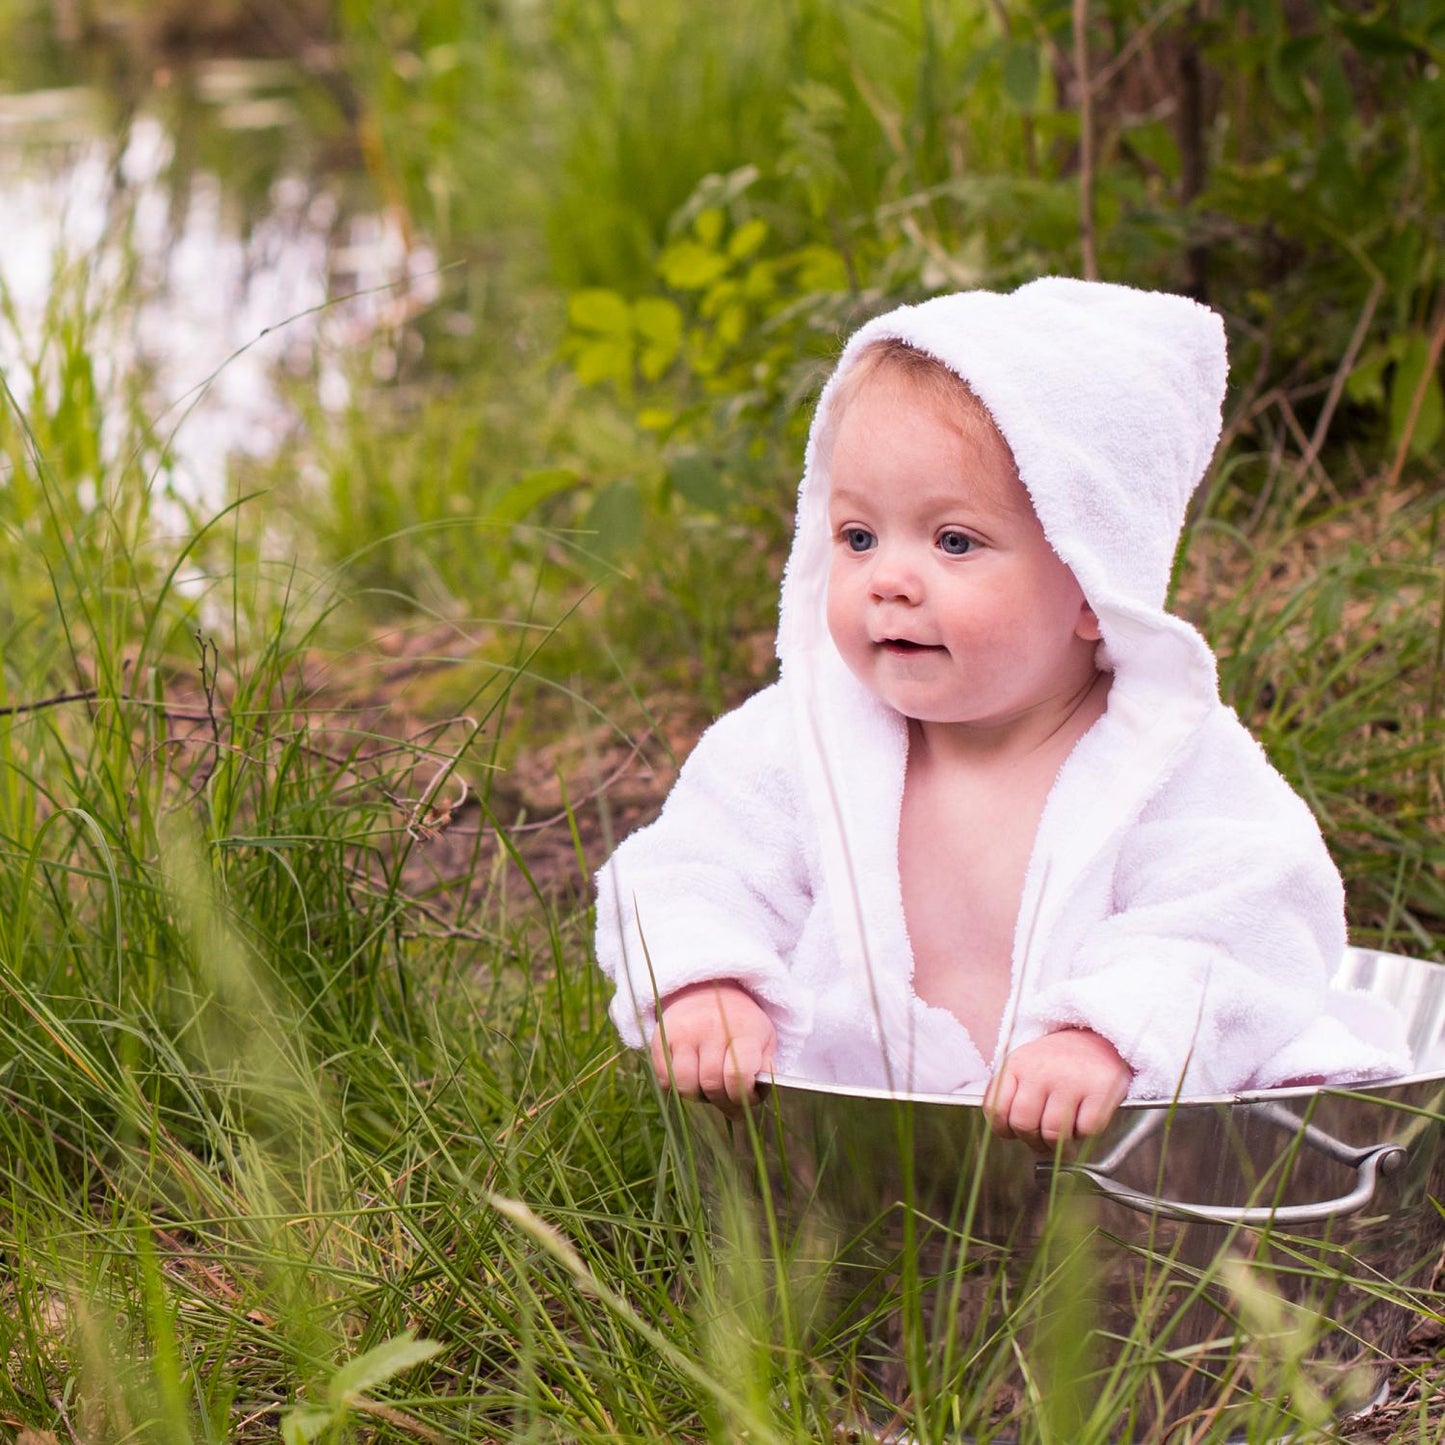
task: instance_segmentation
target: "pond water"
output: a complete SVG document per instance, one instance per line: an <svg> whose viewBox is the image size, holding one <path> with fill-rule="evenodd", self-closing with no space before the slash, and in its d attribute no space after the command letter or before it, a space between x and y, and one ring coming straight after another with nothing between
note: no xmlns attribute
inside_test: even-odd
<svg viewBox="0 0 1445 1445"><path fill-rule="evenodd" d="M283 62L212 59L175 74L163 70L138 95L79 85L0 94L0 369L22 408L57 399L60 338L82 332L107 406L103 450L131 444L125 409L136 394L170 453L163 479L177 496L210 508L226 499L228 466L239 455L272 455L299 421L287 398L287 376L304 378L326 408L346 405L359 355L376 374L395 367L402 326L437 297L436 257L427 242L411 234L405 218L379 205L337 123L318 126L314 83Z"/></svg>

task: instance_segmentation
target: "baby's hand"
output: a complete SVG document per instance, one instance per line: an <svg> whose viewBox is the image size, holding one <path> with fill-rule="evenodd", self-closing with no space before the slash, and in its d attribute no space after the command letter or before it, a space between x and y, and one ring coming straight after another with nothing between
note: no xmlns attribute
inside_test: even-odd
<svg viewBox="0 0 1445 1445"><path fill-rule="evenodd" d="M985 1095L984 1108L998 1137L1021 1139L1037 1152L1048 1153L1059 1140L1096 1134L1104 1130L1127 1091L1133 1074L1109 1041L1088 1029L1070 1028L1050 1033L1010 1052Z"/></svg>
<svg viewBox="0 0 1445 1445"><path fill-rule="evenodd" d="M682 1096L707 1099L733 1118L741 1114L744 1100L752 1098L757 1075L772 1068L776 1038L775 1029L765 1012L745 989L732 981L711 981L684 987L664 1001L651 1047L652 1064L663 1087L674 1087Z"/></svg>

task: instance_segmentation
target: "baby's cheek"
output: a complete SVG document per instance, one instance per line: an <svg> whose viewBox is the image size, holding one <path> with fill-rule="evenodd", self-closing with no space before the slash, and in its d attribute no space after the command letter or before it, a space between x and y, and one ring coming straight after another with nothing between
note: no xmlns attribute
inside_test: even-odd
<svg viewBox="0 0 1445 1445"><path fill-rule="evenodd" d="M852 665L858 653L861 621L858 609L845 581L830 574L826 600L826 621L830 636L841 654Z"/></svg>
<svg viewBox="0 0 1445 1445"><path fill-rule="evenodd" d="M841 585L836 576L836 566L830 573L826 586L825 601L825 615L828 629L836 643L842 613L841 594Z"/></svg>

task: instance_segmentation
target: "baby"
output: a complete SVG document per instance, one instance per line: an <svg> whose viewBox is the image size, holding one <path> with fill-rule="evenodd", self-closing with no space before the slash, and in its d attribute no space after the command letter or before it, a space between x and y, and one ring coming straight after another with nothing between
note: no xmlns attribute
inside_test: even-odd
<svg viewBox="0 0 1445 1445"><path fill-rule="evenodd" d="M780 681L716 723L696 747L656 823L625 841L599 877L597 957L618 985L612 1016L629 1044L646 1045L664 1083L736 1110L765 1071L891 1091L981 1093L996 1131L1040 1148L1103 1129L1122 1098L1226 1093L1296 1081L1388 1076L1406 1067L1401 1023L1386 1006L1329 988L1345 942L1341 885L1313 818L1217 694L1213 656L1196 630L1162 609L1185 508L1217 441L1226 371L1224 329L1214 312L1178 296L1050 277L1012 292L948 295L874 319L850 340L814 417L781 606Z"/></svg>

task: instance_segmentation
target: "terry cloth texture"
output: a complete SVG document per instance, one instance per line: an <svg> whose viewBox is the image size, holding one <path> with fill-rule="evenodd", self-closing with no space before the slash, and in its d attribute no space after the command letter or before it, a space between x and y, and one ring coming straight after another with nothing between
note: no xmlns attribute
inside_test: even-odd
<svg viewBox="0 0 1445 1445"><path fill-rule="evenodd" d="M1333 1081L1391 1076L1407 1067L1402 1020L1376 1000L1329 987L1345 944L1342 886L1313 818L1217 693L1213 656L1201 635L1162 607L1188 499L1205 472L1218 436L1226 372L1224 328L1214 312L1182 297L1051 277L1006 294L964 292L901 308L867 323L849 342L813 418L779 617L780 681L713 725L687 762L657 822L625 841L598 878L598 962L618 986L611 1013L625 1041L642 1046L654 1027L656 1001L694 981L736 979L767 1008L778 1030L777 1072L834 1082L926 1092L979 1092L1004 1052L1058 1027L1085 1026L1110 1039L1134 1071L1132 1097L1225 1093L1318 1076ZM995 1057L985 1057L955 1017L916 998L898 874L898 833L907 751L907 722L855 679L828 635L825 607L830 548L826 435L839 381L870 342L894 337L939 359L968 382L1009 444L1049 543L1072 570L1100 622L1102 664L1114 672L1106 710L1068 756L1048 797L1028 867L1013 945L1012 989Z"/></svg>

